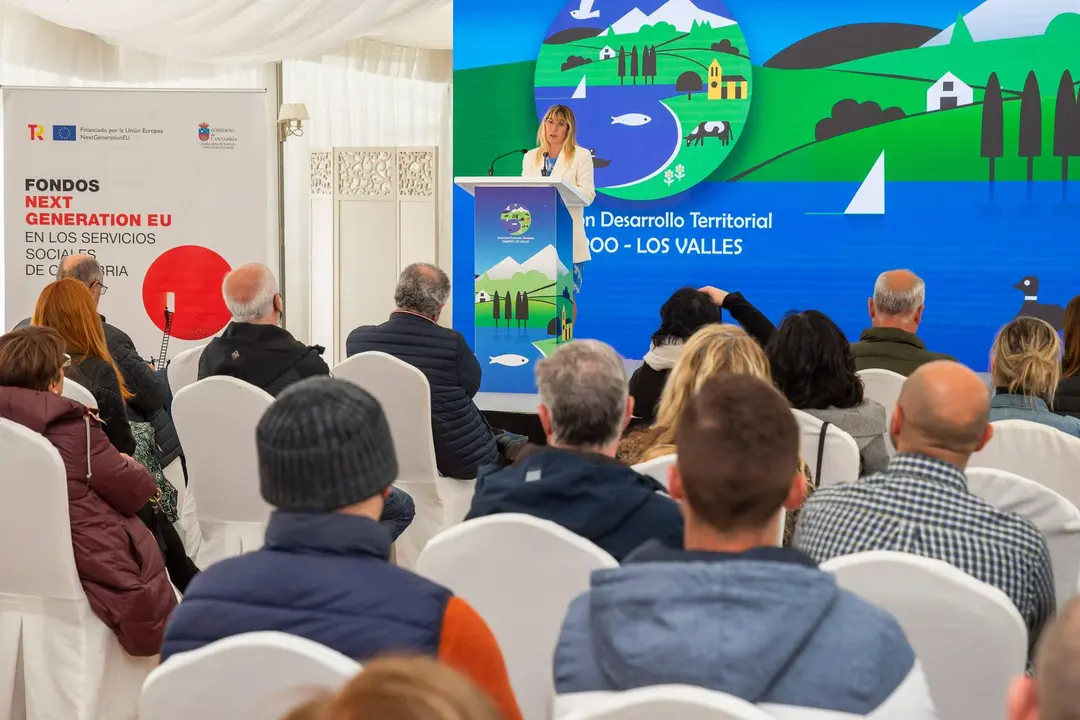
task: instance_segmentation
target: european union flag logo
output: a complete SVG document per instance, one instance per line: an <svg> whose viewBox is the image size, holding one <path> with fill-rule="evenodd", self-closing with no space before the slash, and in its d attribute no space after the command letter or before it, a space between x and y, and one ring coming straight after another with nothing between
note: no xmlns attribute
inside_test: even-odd
<svg viewBox="0 0 1080 720"><path fill-rule="evenodd" d="M73 125L53 125L53 141L76 141L77 137L77 128Z"/></svg>

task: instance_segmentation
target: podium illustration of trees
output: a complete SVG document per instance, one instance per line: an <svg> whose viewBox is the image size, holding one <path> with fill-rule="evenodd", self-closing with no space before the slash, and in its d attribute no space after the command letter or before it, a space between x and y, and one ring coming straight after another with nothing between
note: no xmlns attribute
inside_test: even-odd
<svg viewBox="0 0 1080 720"><path fill-rule="evenodd" d="M513 318L513 312L512 303L508 290L505 295L505 301L504 316L507 321L507 327L510 327L509 321Z"/></svg>
<svg viewBox="0 0 1080 720"><path fill-rule="evenodd" d="M634 86L636 84L637 77L639 73L639 57L637 47L633 46L630 57L630 74L633 79Z"/></svg>
<svg viewBox="0 0 1080 720"><path fill-rule="evenodd" d="M501 306L499 293L495 291L492 301L493 313L493 318L497 329L499 326L500 314Z"/></svg>
<svg viewBox="0 0 1080 720"><path fill-rule="evenodd" d="M1070 157L1080 156L1080 105L1078 101L1071 73L1067 68L1061 77L1055 107L1054 142L1053 155L1062 159L1062 181L1064 185L1063 192L1067 192L1067 187L1069 176L1069 163Z"/></svg>
<svg viewBox="0 0 1080 720"><path fill-rule="evenodd" d="M989 160L988 174L992 192L995 179L995 160L1004 156L1003 102L1000 82L996 72L991 74L987 82L984 98L982 112L981 156Z"/></svg>
<svg viewBox="0 0 1080 720"><path fill-rule="evenodd" d="M1027 158L1027 180L1030 184L1034 178L1034 158L1042 156L1042 116L1041 97L1037 78L1033 70L1027 76L1021 98L1019 142L1019 156Z"/></svg>
<svg viewBox="0 0 1080 720"><path fill-rule="evenodd" d="M620 45L618 57L618 76L620 79L620 85L624 85L624 82L627 71L627 60L625 47Z"/></svg>
<svg viewBox="0 0 1080 720"><path fill-rule="evenodd" d="M701 77L696 71L687 71L678 76L676 83L676 92L687 92L688 100L692 98L693 92L701 92L703 88L703 82Z"/></svg>

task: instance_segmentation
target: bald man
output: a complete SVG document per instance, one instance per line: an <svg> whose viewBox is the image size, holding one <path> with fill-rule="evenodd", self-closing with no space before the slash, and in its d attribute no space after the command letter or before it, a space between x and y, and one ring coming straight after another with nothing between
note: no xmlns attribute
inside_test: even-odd
<svg viewBox="0 0 1080 720"><path fill-rule="evenodd" d="M863 331L859 342L851 345L857 369L886 369L907 376L924 364L937 360L954 360L949 356L928 351L925 344L916 334L921 321L925 305L925 285L922 279L909 270L893 270L882 273L876 280L873 297L867 299L872 328Z"/></svg>
<svg viewBox="0 0 1080 720"><path fill-rule="evenodd" d="M1044 633L1038 648L1035 665L1037 672L1035 677L1024 675L1014 680L1009 694L1008 705L1009 720L1074 720L1080 717L1080 598L1073 598Z"/></svg>
<svg viewBox="0 0 1080 720"><path fill-rule="evenodd" d="M1032 645L1055 608L1054 582L1045 539L1028 519L998 510L969 491L964 472L971 455L984 447L993 435L988 421L990 401L988 388L973 371L953 361L933 361L916 370L905 383L893 415L890 433L897 451L886 470L851 483L819 489L809 498L798 519L793 544L820 563L837 556L875 550L907 552L944 561L999 589L1011 598L1027 624Z"/></svg>
<svg viewBox="0 0 1080 720"><path fill-rule="evenodd" d="M223 298L233 318L220 337L213 339L202 353L199 365L199 379L219 375L236 377L264 390L275 397L289 386L308 377L329 375L329 368L321 356L325 348L304 345L280 326L283 303L274 274L267 266L256 263L249 263L240 266L225 276L222 288Z"/></svg>

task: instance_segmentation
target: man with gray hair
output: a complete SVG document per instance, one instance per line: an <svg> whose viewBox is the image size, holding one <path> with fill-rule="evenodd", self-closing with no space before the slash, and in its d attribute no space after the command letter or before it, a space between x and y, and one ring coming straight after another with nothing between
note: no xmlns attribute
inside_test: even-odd
<svg viewBox="0 0 1080 720"><path fill-rule="evenodd" d="M682 548L683 520L678 505L665 493L662 485L615 460L616 450L623 430L631 418L633 407L623 361L611 347L596 340L578 340L565 344L537 364L536 375L540 396L539 418L547 437L548 447L523 450L512 467L480 473L468 519L502 513L522 513L553 522L597 544L618 560L653 539L673 548Z"/></svg>
<svg viewBox="0 0 1080 720"><path fill-rule="evenodd" d="M925 344L916 334L921 321L925 305L925 285L922 279L909 270L891 270L878 275L873 296L868 301L872 328L863 331L859 342L851 344L857 369L885 369L907 376L924 364L937 360L953 360L951 356L928 351Z"/></svg>
<svg viewBox="0 0 1080 720"><path fill-rule="evenodd" d="M232 376L260 388L275 397L289 386L308 377L329 375L329 368L321 357L324 348L304 345L280 326L283 304L276 279L269 267L256 263L249 263L240 266L225 276L222 288L224 300L232 316L232 321L220 336L211 340L202 353L199 364L199 380L212 376Z"/></svg>
<svg viewBox="0 0 1080 720"><path fill-rule="evenodd" d="M481 366L461 333L437 324L450 293L450 280L443 270L428 263L414 263L405 268L399 278L394 295L396 309L387 322L377 326L362 326L353 330L347 338L347 356L373 351L387 353L419 369L428 379L431 395L432 428L437 467L443 476L459 479L475 479L481 466L498 464L502 456L511 456L524 438L494 431L473 401L481 383Z"/></svg>

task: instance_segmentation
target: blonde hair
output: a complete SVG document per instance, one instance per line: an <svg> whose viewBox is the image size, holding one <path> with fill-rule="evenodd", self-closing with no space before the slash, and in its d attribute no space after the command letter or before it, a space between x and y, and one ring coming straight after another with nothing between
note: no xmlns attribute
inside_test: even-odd
<svg viewBox="0 0 1080 720"><path fill-rule="evenodd" d="M490 698L470 680L451 668L426 657L389 657L371 662L333 697L318 699L293 711L287 720L501 720L501 714Z"/></svg>
<svg viewBox="0 0 1080 720"><path fill-rule="evenodd" d="M555 104L548 109L540 123L537 133L537 142L540 150L537 154L537 166L544 162L543 157L544 153L550 153L550 147L545 130L545 125L548 119L553 119L566 122L568 127L566 138L561 151L567 161L571 161L577 148L576 139L576 119L572 109L565 105Z"/></svg>
<svg viewBox="0 0 1080 720"><path fill-rule="evenodd" d="M649 448L645 453L646 460L675 452L674 442L678 419L690 400L710 378L720 373L749 375L773 383L768 361L760 345L739 326L718 323L708 325L700 329L691 337L666 382L659 403L656 422L650 432Z"/></svg>
<svg viewBox="0 0 1080 720"><path fill-rule="evenodd" d="M991 371L993 384L997 388L1005 388L1011 393L1040 398L1051 405L1061 376L1061 361L1062 346L1057 333L1051 325L1040 319L1029 317L1019 317L1003 326L996 336L991 352Z"/></svg>

